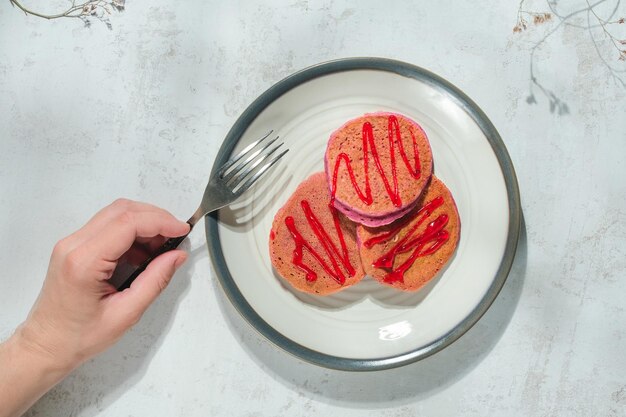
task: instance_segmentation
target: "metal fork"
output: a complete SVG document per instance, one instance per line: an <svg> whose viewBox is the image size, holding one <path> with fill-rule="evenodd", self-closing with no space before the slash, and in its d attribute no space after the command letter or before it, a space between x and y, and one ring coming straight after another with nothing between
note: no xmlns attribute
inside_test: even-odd
<svg viewBox="0 0 626 417"><path fill-rule="evenodd" d="M232 158L212 174L206 187L199 207L187 222L190 226L190 232L199 220L210 213L234 202L255 183L275 164L287 153L289 149L284 149L279 154L275 154L284 143L276 143L280 137L269 139L274 131L270 131L261 138L244 148L239 154ZM131 265L118 265L109 281L114 285L122 280L124 276L128 276L118 288L118 292L128 288L140 273L144 271L152 260L163 253L177 248L187 235L169 239L133 271Z"/></svg>

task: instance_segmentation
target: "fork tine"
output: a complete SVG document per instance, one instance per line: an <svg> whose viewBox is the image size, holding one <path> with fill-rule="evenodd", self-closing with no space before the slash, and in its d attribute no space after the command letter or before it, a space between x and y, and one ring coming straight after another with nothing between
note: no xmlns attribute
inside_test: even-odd
<svg viewBox="0 0 626 417"><path fill-rule="evenodd" d="M290 149L286 149L271 160L266 164L259 169L254 176L250 177L246 182L239 186L239 187L234 193L238 195L242 194L250 188L263 174L283 157Z"/></svg>
<svg viewBox="0 0 626 417"><path fill-rule="evenodd" d="M237 164L231 168L230 172L222 174L222 178L226 183L231 182L235 178L239 176L241 171L248 169L252 169L259 164L257 161L259 157L263 157L267 153L267 149L271 146L277 141L279 137L277 135L275 138L264 144L262 148L247 152L251 155L244 155L245 159Z"/></svg>
<svg viewBox="0 0 626 417"><path fill-rule="evenodd" d="M230 182L234 178L245 168L250 164L254 162L256 158L261 155L280 138L278 136L263 145L263 147L253 151L252 150L247 153L250 155L244 155L245 159L237 164L231 168L230 172L224 173L222 177L226 182Z"/></svg>
<svg viewBox="0 0 626 417"><path fill-rule="evenodd" d="M244 148L241 152L234 157L230 159L219 169L218 174L221 176L223 176L225 172L254 148L270 136L273 132L273 130L268 131L263 137L250 144Z"/></svg>
<svg viewBox="0 0 626 417"><path fill-rule="evenodd" d="M226 182L227 184L231 184L233 189L235 188L237 184L241 184L244 179L252 173L255 169L259 165L274 153L284 144L282 142L276 146L272 149L266 152L259 157L249 166L238 167L236 175L231 176Z"/></svg>

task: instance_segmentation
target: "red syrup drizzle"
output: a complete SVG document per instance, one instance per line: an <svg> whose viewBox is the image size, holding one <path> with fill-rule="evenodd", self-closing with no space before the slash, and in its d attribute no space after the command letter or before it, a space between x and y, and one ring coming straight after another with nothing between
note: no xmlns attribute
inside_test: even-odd
<svg viewBox="0 0 626 417"><path fill-rule="evenodd" d="M270 239L273 241L275 239L276 235L273 229L270 232Z"/></svg>
<svg viewBox="0 0 626 417"><path fill-rule="evenodd" d="M285 223L293 238L296 245L293 252L293 264L305 272L307 281L314 282L317 278L317 274L303 262L303 248L306 248L309 252L319 263L330 276L341 285L345 284L346 277L339 264L341 264L345 270L351 277L355 275L356 271L350 262L348 251L342 231L340 227L340 223L337 211L333 206L329 204L329 208L333 216L334 224L341 247L341 254L331 239L328 234L311 209L308 201L302 199L301 206L306 218L312 230L317 237L328 257L330 264L324 260L322 256L316 251L312 247L303 237L296 228L294 219L291 215L285 218Z"/></svg>
<svg viewBox="0 0 626 417"><path fill-rule="evenodd" d="M353 187L359 198L367 205L373 204L373 198L370 186L369 167L369 150L388 194L394 206L401 207L402 203L398 188L397 170L395 152L396 143L401 157L411 176L415 179L419 179L421 174L421 170L418 145L413 131L409 129L413 145L414 167L412 167L404 148L398 120L395 115L388 116L388 138L390 154L390 161L392 172L393 190L383 169L375 142L372 125L368 122L364 123L362 128L363 154L363 162L365 177L365 189L363 192L357 183L352 166L352 162L349 155L343 152L338 155L334 166L331 193L331 204L334 203L337 187L338 172L342 161L344 162Z"/></svg>
<svg viewBox="0 0 626 417"><path fill-rule="evenodd" d="M411 219L421 216L404 237L397 242L389 251L373 262L372 266L378 268L392 269L384 278L384 281L390 283L404 281L404 274L413 264L417 258L433 254L449 240L449 232L444 229L449 219L447 214L441 214L427 225L423 233L418 236L414 236L419 226L431 216L435 209L443 205L444 199L439 196L423 206ZM377 244L388 242L407 224L406 220L385 233L373 237L364 242L365 248L370 248ZM393 270L393 264L397 255L411 251L413 251L407 260Z"/></svg>

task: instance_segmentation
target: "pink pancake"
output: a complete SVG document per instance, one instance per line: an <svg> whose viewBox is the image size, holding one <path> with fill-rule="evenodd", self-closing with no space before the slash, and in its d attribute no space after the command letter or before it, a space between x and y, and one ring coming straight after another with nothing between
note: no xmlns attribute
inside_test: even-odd
<svg viewBox="0 0 626 417"><path fill-rule="evenodd" d="M417 123L400 114L377 112L350 120L332 134L328 143L325 156L325 171L335 207L353 221L372 227L378 227L388 224L410 212L415 206L432 173L432 154L426 134Z"/></svg>
<svg viewBox="0 0 626 417"><path fill-rule="evenodd" d="M271 261L277 273L296 289L312 294L325 295L339 291L360 281L365 276L361 262L356 237L356 224L347 219L330 204L330 196L324 172L318 172L302 182L286 203L276 214L272 226L269 245Z"/></svg>
<svg viewBox="0 0 626 417"><path fill-rule="evenodd" d="M452 257L459 241L460 233L460 221L455 202L450 192L443 182L433 176L413 212L391 224L380 228L371 228L359 226L357 230L361 256L365 272L383 284L405 291L417 291L433 279Z"/></svg>

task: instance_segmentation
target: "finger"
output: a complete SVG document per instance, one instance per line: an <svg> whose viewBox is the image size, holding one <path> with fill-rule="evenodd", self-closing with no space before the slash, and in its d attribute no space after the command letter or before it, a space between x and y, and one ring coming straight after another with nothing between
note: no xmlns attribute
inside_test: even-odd
<svg viewBox="0 0 626 417"><path fill-rule="evenodd" d="M190 229L188 224L178 220L169 213L155 212L136 212L126 211L107 224L98 235L94 236L77 249L88 260L99 260L116 261L129 249L138 237L152 237L160 235L168 237L177 237L187 234Z"/></svg>
<svg viewBox="0 0 626 417"><path fill-rule="evenodd" d="M165 210L156 206L146 203L125 199L117 199L112 203L99 211L81 228L67 238L71 242L70 249L73 249L99 233L107 224L126 211L139 212L158 212L169 215L172 215Z"/></svg>
<svg viewBox="0 0 626 417"><path fill-rule="evenodd" d="M182 265L187 258L187 254L181 250L174 250L165 253L154 259L148 266L127 289L112 296L116 305L112 314L122 316L117 319L123 322L127 320L126 325L130 326L135 323L149 306L168 285L177 269Z"/></svg>

